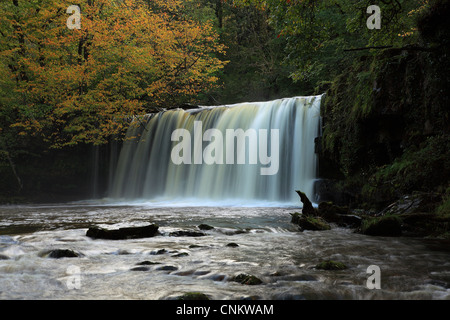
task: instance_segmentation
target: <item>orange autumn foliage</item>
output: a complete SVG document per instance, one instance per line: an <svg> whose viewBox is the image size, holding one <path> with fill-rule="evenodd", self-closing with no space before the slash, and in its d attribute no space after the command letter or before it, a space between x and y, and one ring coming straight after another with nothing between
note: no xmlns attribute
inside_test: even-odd
<svg viewBox="0 0 450 320"><path fill-rule="evenodd" d="M218 79L217 74L225 63L216 57L225 51L211 23L199 23L183 12L184 0L44 0L40 1L8 0L0 3L0 68L4 81L0 82L0 112L6 112L13 117L10 124L22 135L40 135L54 147L84 143L102 144L110 137L123 131L127 124L126 118L147 112L153 108L173 106L179 102L191 102L197 95L214 87ZM66 22L70 15L65 10L71 5L78 5L81 9L81 29L68 30Z"/></svg>

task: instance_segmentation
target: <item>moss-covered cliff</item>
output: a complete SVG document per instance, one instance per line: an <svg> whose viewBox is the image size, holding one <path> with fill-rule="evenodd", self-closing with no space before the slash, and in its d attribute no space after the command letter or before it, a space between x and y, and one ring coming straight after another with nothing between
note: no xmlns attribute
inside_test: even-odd
<svg viewBox="0 0 450 320"><path fill-rule="evenodd" d="M379 209L406 194L416 191L435 192L443 195L448 194L450 175L450 104L449 91L450 85L449 20L445 18L450 14L450 5L446 4L430 10L416 22L421 35L421 43L417 46L387 49L369 53L355 61L352 66L332 82L324 100L322 115L324 119L324 127L320 150L321 166L321 177L340 181L334 186L334 191L341 194L340 201Z"/></svg>

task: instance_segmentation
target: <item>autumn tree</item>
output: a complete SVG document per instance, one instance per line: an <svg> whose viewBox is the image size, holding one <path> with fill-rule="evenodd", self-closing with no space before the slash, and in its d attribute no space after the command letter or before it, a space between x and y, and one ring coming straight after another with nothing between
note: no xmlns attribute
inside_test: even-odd
<svg viewBox="0 0 450 320"><path fill-rule="evenodd" d="M199 22L182 13L186 1L176 0L120 0L44 0L40 1L8 0L0 3L0 68L2 75L0 90L1 148L6 151L7 137L29 135L42 138L50 146L58 148L79 143L101 144L106 142L109 136L123 131L127 118L153 110L158 107L174 106L178 103L195 101L197 95L214 87L217 80L216 74L225 64L216 57L224 50L211 23L207 21ZM66 24L70 14L65 11L71 5L78 5L81 9L81 29L69 29Z"/></svg>

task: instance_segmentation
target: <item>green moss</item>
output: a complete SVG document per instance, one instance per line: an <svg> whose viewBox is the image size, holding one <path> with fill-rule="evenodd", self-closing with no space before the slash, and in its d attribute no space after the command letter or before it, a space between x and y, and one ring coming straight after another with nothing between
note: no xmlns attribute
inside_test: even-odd
<svg viewBox="0 0 450 320"><path fill-rule="evenodd" d="M442 203L437 207L436 212L437 215L443 217L450 217L450 187L448 188L447 189L445 195L444 195Z"/></svg>
<svg viewBox="0 0 450 320"><path fill-rule="evenodd" d="M362 189L362 196L366 199L370 199L375 203L381 203L383 206L397 199L400 195L412 193L414 191L422 191L426 192L435 191L446 186L450 178L450 135L439 135L427 139L418 147L412 147L405 151L403 155L390 164L379 167L369 178L367 182ZM448 210L448 207L443 206L442 210Z"/></svg>
<svg viewBox="0 0 450 320"><path fill-rule="evenodd" d="M331 228L329 224L323 219L320 217L305 216L305 215L295 212L297 213L291 214L292 218L291 222L299 225L299 227L301 231L308 230L317 231L330 230Z"/></svg>
<svg viewBox="0 0 450 320"><path fill-rule="evenodd" d="M331 228L322 218L316 217L306 217L306 221L310 228L309 230L330 230Z"/></svg>
<svg viewBox="0 0 450 320"><path fill-rule="evenodd" d="M255 276L247 274L240 274L235 277L231 280L245 285L257 285L262 284L262 280L261 280Z"/></svg>
<svg viewBox="0 0 450 320"><path fill-rule="evenodd" d="M324 261L316 265L317 270L318 269L325 270L344 270L348 268L346 265L340 262L333 261L331 260L327 260L329 261Z"/></svg>
<svg viewBox="0 0 450 320"><path fill-rule="evenodd" d="M398 216L390 215L385 216L364 219L361 226L361 231L363 234L375 236L400 236L402 233L401 227L402 221Z"/></svg>

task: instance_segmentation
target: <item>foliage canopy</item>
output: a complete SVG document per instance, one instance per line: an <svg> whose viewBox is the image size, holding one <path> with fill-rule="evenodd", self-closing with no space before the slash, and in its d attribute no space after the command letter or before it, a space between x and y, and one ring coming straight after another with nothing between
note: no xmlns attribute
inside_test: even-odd
<svg viewBox="0 0 450 320"><path fill-rule="evenodd" d="M121 132L125 124L124 119L148 111L152 108L170 106L194 99L197 94L215 86L218 71L226 64L216 57L225 50L211 22L195 20L184 11L186 1L176 0L69 0L42 0L38 1L8 0L0 3L0 68L2 75L0 86L0 117L2 134L39 136L50 145L57 148L80 143L102 144L111 135ZM70 30L65 24L70 15L65 10L71 5L79 5L81 9L81 29Z"/></svg>

